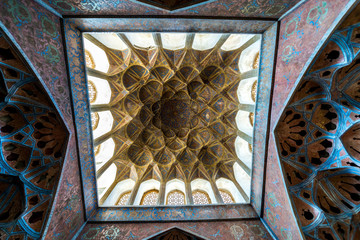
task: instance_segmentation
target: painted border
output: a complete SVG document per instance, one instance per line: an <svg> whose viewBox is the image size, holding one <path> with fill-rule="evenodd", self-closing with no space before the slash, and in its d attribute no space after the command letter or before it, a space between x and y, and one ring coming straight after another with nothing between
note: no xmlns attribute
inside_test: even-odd
<svg viewBox="0 0 360 240"><path fill-rule="evenodd" d="M167 206L149 207L98 207L89 219L89 222L110 221L123 222L132 221L130 222L157 221L185 221L208 220L217 220L240 219L258 219L258 215L250 204L232 204L228 205L195 205L176 207Z"/></svg>
<svg viewBox="0 0 360 240"><path fill-rule="evenodd" d="M79 152L81 178L83 183L84 204L86 218L90 221L169 221L203 220L258 218L261 214L263 199L265 149L268 131L268 118L271 91L277 31L278 27L276 21L252 20L227 20L187 19L121 18L70 18L64 20L64 27L70 80L72 93ZM140 31L155 32L210 32L233 33L262 33L260 72L258 83L258 100L262 103L257 105L257 112L255 120L256 131L254 135L254 147L256 151L253 162L252 187L250 204L243 204L175 207L124 207L110 208L98 207L97 200L96 182L92 146L91 132L90 109L87 95L86 72L82 47L82 32L107 32L118 31L120 30L134 32Z"/></svg>
<svg viewBox="0 0 360 240"><path fill-rule="evenodd" d="M13 36L6 26L0 20L0 30L5 34L5 38L12 46L17 52L20 58L22 58L26 67L30 70L30 75L32 75L39 83L48 96L51 101L52 107L55 112L60 116L60 123L64 126L67 133L66 146L64 154L64 158L59 160L60 164L60 173L58 181L54 186L53 190L48 194L51 196L49 205L43 222L41 227L39 236L45 236L48 230L56 203L57 194L61 184L64 170L64 167L69 159L69 155L70 151L69 147L71 138L73 134L62 112L59 107L57 102L54 98L51 92L40 75L36 68L32 63ZM28 234L31 236L31 234L27 233Z"/></svg>
<svg viewBox="0 0 360 240"><path fill-rule="evenodd" d="M207 32L212 33L216 32L221 33L263 33L276 21L264 20L249 20L215 19L202 19L180 18L102 18L96 17L98 18L73 18L65 19L74 25L82 32L113 32L111 31L119 32L121 28L121 32L138 32L136 31L145 32Z"/></svg>
<svg viewBox="0 0 360 240"><path fill-rule="evenodd" d="M74 115L78 150L79 150L80 171L82 182L84 206L84 210L86 219L90 217L91 213L97 208L97 204L95 172L93 151L91 151L92 142L91 141L91 135L87 137L87 133L91 132L89 109L89 103L85 100L87 99L86 80L84 58L82 51L82 35L75 25L71 24L68 20L64 20L65 47L66 51L66 57L68 64L68 72L70 80L70 88L72 95L72 100Z"/></svg>
<svg viewBox="0 0 360 240"><path fill-rule="evenodd" d="M265 182L265 174L267 151L268 140L270 121L271 116L269 114L271 106L271 96L274 79L274 71L278 32L278 23L274 23L271 27L263 33L262 40L260 63L259 71L257 101L256 100L255 118L253 138L253 160L250 202L259 216L262 216L263 211L262 211L264 195L263 197Z"/></svg>

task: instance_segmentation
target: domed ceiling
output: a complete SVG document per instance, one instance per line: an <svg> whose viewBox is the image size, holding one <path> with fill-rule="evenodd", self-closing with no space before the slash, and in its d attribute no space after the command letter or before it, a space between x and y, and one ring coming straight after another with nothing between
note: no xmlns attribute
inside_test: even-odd
<svg viewBox="0 0 360 240"><path fill-rule="evenodd" d="M135 33L93 33L84 35L84 42L88 73L88 88L92 119L94 151L96 164L99 203L104 206L125 205L140 205L235 203L249 202L250 178L252 163L252 138L259 59L260 35L233 34Z"/></svg>

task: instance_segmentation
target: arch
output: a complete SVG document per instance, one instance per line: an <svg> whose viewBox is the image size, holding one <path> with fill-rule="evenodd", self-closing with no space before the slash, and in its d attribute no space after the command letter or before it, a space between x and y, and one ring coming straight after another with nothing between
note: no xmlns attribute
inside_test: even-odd
<svg viewBox="0 0 360 240"><path fill-rule="evenodd" d="M116 165L113 162L113 165L112 163L98 179L97 177L97 188L99 189L103 189L103 190L98 196L99 199L101 199L104 194L114 181L116 177L117 169Z"/></svg>
<svg viewBox="0 0 360 240"><path fill-rule="evenodd" d="M239 64L238 62L240 72L243 73L252 70L254 65L254 62L256 59L257 54L259 51L261 43L261 39L259 39L259 40L252 44L242 52L239 59Z"/></svg>
<svg viewBox="0 0 360 240"><path fill-rule="evenodd" d="M99 47L87 39L86 38L82 38L84 39L84 48L89 52L91 56L97 56L93 58L95 65L94 69L102 72L107 73L110 65L106 54L104 50L103 50Z"/></svg>
<svg viewBox="0 0 360 240"><path fill-rule="evenodd" d="M95 139L107 133L112 129L114 121L114 119L111 112L109 111L102 111L100 112L95 112L97 113L99 118L98 125L94 130L93 128L93 138Z"/></svg>
<svg viewBox="0 0 360 240"><path fill-rule="evenodd" d="M253 37L256 35L250 34L231 34L230 36L221 47L221 50L226 51L230 51L235 50L239 48L245 43Z"/></svg>
<svg viewBox="0 0 360 240"><path fill-rule="evenodd" d="M229 191L223 189L219 189L220 194L224 203L227 204L235 203L235 201L233 197Z"/></svg>
<svg viewBox="0 0 360 240"><path fill-rule="evenodd" d="M191 182L191 188L193 191L194 194L194 191L199 190L206 193L209 197L211 203L217 203L214 192L213 191L211 185L209 181L203 179L197 178Z"/></svg>
<svg viewBox="0 0 360 240"><path fill-rule="evenodd" d="M113 49L123 51L127 49L128 49L127 45L122 41L116 33L105 33L107 34L101 33L92 33L88 35L90 35L96 39L107 47Z"/></svg>
<svg viewBox="0 0 360 240"><path fill-rule="evenodd" d="M88 83L88 89L89 99L90 103L94 103L96 99L97 95L97 90L93 82L89 80Z"/></svg>
<svg viewBox="0 0 360 240"><path fill-rule="evenodd" d="M252 91L254 83L257 81L257 77L251 77L253 78L248 78L240 81L239 86L237 90L237 95L240 103L246 104L250 104L254 105L256 99L254 99L254 96L256 96L256 94L252 94ZM255 86L255 90L256 92L256 88Z"/></svg>
<svg viewBox="0 0 360 240"><path fill-rule="evenodd" d="M173 190L167 194L166 200L166 204L169 205L184 205L186 200L184 192L177 190Z"/></svg>
<svg viewBox="0 0 360 240"><path fill-rule="evenodd" d="M235 151L237 156L247 167L251 169L252 167L252 152L251 152L249 147L249 143L243 139L239 137L236 137L235 142Z"/></svg>
<svg viewBox="0 0 360 240"><path fill-rule="evenodd" d="M159 190L158 190L152 189L154 190L150 190L144 193L142 198L140 202L140 205L144 205L148 206L157 205L159 193Z"/></svg>
<svg viewBox="0 0 360 240"><path fill-rule="evenodd" d="M241 195L236 186L233 182L228 179L222 178L220 178L216 180L216 184L219 190L219 191L221 195L221 191L226 192L224 193L230 194L231 198L233 199L233 203L245 203L245 202L244 198ZM228 203L224 201L224 203L225 203L227 204Z"/></svg>
<svg viewBox="0 0 360 240"><path fill-rule="evenodd" d="M126 36L133 46L139 48L143 48L147 49L148 48L153 48L156 46L152 33L125 33Z"/></svg>
<svg viewBox="0 0 360 240"><path fill-rule="evenodd" d="M94 69L96 65L95 64L93 57L91 54L88 50L85 50L85 54L86 66L90 68Z"/></svg>
<svg viewBox="0 0 360 240"><path fill-rule="evenodd" d="M111 99L111 89L109 84L107 80L104 79L91 76L88 76L88 86L90 82L93 85L96 92L96 96L94 100L92 102L91 100L90 95L91 93L89 88L88 92L89 90L89 98L91 105L104 104L109 104Z"/></svg>
<svg viewBox="0 0 360 240"><path fill-rule="evenodd" d="M164 49L173 50L177 50L185 48L187 34L185 33L161 33L161 38L163 46Z"/></svg>
<svg viewBox="0 0 360 240"><path fill-rule="evenodd" d="M91 115L91 122L93 131L98 127L99 121L99 114L96 112L92 112Z"/></svg>
<svg viewBox="0 0 360 240"><path fill-rule="evenodd" d="M98 152L95 157L96 167L96 171L102 167L105 163L113 157L115 149L115 143L113 139L111 138L109 138L109 139L99 145L98 144L99 148Z"/></svg>
<svg viewBox="0 0 360 240"><path fill-rule="evenodd" d="M124 193L119 197L119 199L116 204L117 205L123 206L127 205L127 203L131 195L131 191L128 191Z"/></svg>
<svg viewBox="0 0 360 240"><path fill-rule="evenodd" d="M105 206L113 206L118 205L119 202L125 193L131 193L131 191L134 187L135 185L135 181L131 179L128 179L118 182L103 204Z"/></svg>
<svg viewBox="0 0 360 240"><path fill-rule="evenodd" d="M185 183L181 180L177 179L173 179L166 183L165 197L166 195L167 197L169 193L175 190L178 190L184 193L186 193L185 187Z"/></svg>
<svg viewBox="0 0 360 240"><path fill-rule="evenodd" d="M194 39L192 46L193 49L201 51L207 50L212 48L216 45L220 38L221 38L222 34L209 34L203 33L205 34L200 33L196 33Z"/></svg>
<svg viewBox="0 0 360 240"><path fill-rule="evenodd" d="M134 205L141 205L141 201L145 193L152 190L157 190L159 193L160 187L160 182L156 180L152 179L145 181L141 183L138 190L135 198L133 206ZM134 190L136 190L135 188Z"/></svg>
<svg viewBox="0 0 360 240"><path fill-rule="evenodd" d="M194 204L197 205L211 204L212 202L207 192L200 190L196 190L192 192Z"/></svg>
<svg viewBox="0 0 360 240"><path fill-rule="evenodd" d="M236 117L235 119L238 130L239 130L245 133L250 136L253 136L253 127L251 123L251 120L249 116L250 113L246 111L239 110L236 115Z"/></svg>

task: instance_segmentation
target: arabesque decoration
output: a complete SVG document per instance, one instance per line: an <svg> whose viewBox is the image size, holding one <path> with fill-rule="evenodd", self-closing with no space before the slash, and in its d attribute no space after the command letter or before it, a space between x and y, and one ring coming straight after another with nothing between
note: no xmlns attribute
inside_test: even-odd
<svg viewBox="0 0 360 240"><path fill-rule="evenodd" d="M0 135L0 146L1 151L0 160L0 186L1 207L0 218L1 238L20 239L38 239L41 235L50 210L54 192L59 179L69 134L60 116L46 92L39 81L24 63L17 51L9 42L0 30Z"/></svg>
<svg viewBox="0 0 360 240"><path fill-rule="evenodd" d="M360 63L359 46L360 42L357 32L360 27L359 23L347 25L346 19L344 24L334 33L321 51L296 89L292 98L282 114L275 131L278 149L285 178L296 216L307 239L360 239L359 221L360 199L360 151L359 144L360 136L359 132L360 106L359 96L360 82L359 75ZM358 14L359 8L351 14Z"/></svg>

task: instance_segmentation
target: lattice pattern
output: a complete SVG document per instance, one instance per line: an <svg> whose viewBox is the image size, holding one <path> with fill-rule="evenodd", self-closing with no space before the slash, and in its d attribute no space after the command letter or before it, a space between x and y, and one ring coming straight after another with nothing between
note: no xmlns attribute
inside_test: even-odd
<svg viewBox="0 0 360 240"><path fill-rule="evenodd" d="M96 99L97 94L95 93L97 93L95 85L90 81L88 81L88 85L89 99L90 103L94 103Z"/></svg>
<svg viewBox="0 0 360 240"><path fill-rule="evenodd" d="M259 68L260 54L259 52L258 52L255 57L253 65L253 69L255 69Z"/></svg>
<svg viewBox="0 0 360 240"><path fill-rule="evenodd" d="M95 62L90 52L86 50L85 49L85 54L86 66L93 69L96 67Z"/></svg>
<svg viewBox="0 0 360 240"><path fill-rule="evenodd" d="M185 203L185 196L183 192L176 190L169 193L168 192L167 201L167 205L184 205Z"/></svg>
<svg viewBox="0 0 360 240"><path fill-rule="evenodd" d="M98 146L94 147L94 155L96 156L100 151L100 145L96 145Z"/></svg>
<svg viewBox="0 0 360 240"><path fill-rule="evenodd" d="M99 119L99 114L97 112L93 112L91 113L91 117L92 129L94 130L98 127Z"/></svg>
<svg viewBox="0 0 360 240"><path fill-rule="evenodd" d="M232 193L227 192L229 191L223 190L219 190L219 191L224 203L227 204L231 203L235 203L234 199L231 194Z"/></svg>
<svg viewBox="0 0 360 240"><path fill-rule="evenodd" d="M211 204L211 201L207 193L206 193L202 191L196 190L197 191L193 191L192 196L193 194L193 201L195 205Z"/></svg>
<svg viewBox="0 0 360 240"><path fill-rule="evenodd" d="M151 190L144 193L144 194L142 199L140 205L147 205L151 206L153 205L157 205L158 198L159 192L158 190Z"/></svg>
<svg viewBox="0 0 360 240"><path fill-rule="evenodd" d="M251 97L253 101L256 101L257 85L257 81L255 81L252 86L251 93Z"/></svg>
<svg viewBox="0 0 360 240"><path fill-rule="evenodd" d="M128 200L131 194L131 191L130 191L123 193L120 197L118 203L115 205L127 205Z"/></svg>
<svg viewBox="0 0 360 240"><path fill-rule="evenodd" d="M249 115L250 124L253 126L254 124L254 114L252 111Z"/></svg>

